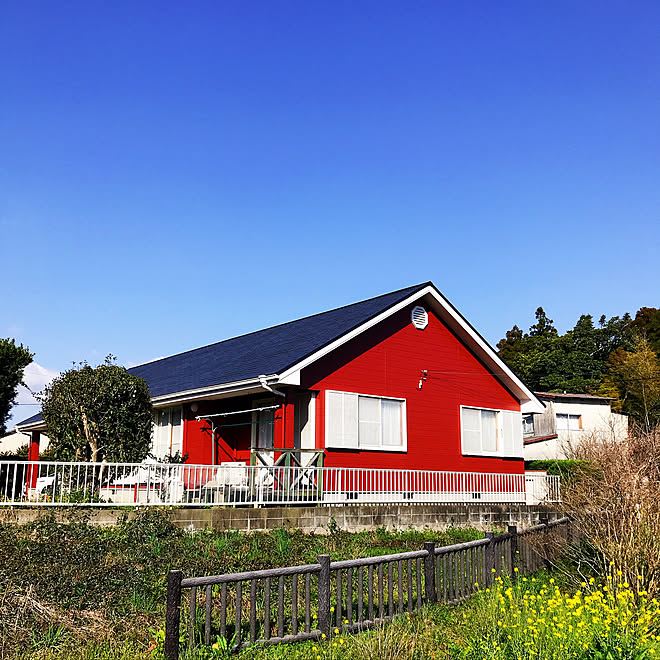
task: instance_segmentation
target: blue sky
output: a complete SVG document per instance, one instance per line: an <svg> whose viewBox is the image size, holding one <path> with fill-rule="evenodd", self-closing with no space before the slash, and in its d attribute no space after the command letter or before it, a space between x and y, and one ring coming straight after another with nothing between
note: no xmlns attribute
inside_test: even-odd
<svg viewBox="0 0 660 660"><path fill-rule="evenodd" d="M431 279L493 344L515 323L527 327L542 304L562 331L573 325L581 313L613 315L659 304L659 229L660 5L656 2L333 2L5 2L0 9L0 255L6 282L0 307L0 336L13 336L36 352L35 361L49 372L66 369L74 361L98 362L110 352L123 364L135 364Z"/></svg>

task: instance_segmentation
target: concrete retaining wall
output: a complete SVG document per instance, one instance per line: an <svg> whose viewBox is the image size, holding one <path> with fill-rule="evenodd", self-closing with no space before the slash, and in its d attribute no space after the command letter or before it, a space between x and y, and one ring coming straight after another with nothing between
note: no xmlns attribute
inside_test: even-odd
<svg viewBox="0 0 660 660"><path fill-rule="evenodd" d="M309 533L328 534L333 527L350 532L373 530L378 527L401 530L409 529L442 531L450 527L469 527L489 531L515 524L522 529L538 523L541 514L546 514L551 521L561 516L557 511L548 507L520 505L429 504L425 505L392 504L388 505L360 505L320 507L224 508L180 508L166 509L172 522L181 528L252 531L266 531L278 528L297 528ZM92 524L113 526L122 513L120 509L91 508L87 509L33 508L0 509L0 522L24 524L46 515L54 515L58 521L87 520ZM134 515L134 510L130 510L127 515Z"/></svg>

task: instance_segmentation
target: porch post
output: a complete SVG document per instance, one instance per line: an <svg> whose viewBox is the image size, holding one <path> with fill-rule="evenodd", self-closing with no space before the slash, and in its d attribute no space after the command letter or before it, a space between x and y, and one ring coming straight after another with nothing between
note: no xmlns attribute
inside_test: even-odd
<svg viewBox="0 0 660 660"><path fill-rule="evenodd" d="M28 453L28 461L35 461L39 460L40 446L40 431L30 431L30 437Z"/></svg>
<svg viewBox="0 0 660 660"><path fill-rule="evenodd" d="M40 438L41 434L40 431L30 431L30 439L28 451L28 461L39 461L40 445ZM30 465L26 481L31 489L35 488L38 475L38 467Z"/></svg>

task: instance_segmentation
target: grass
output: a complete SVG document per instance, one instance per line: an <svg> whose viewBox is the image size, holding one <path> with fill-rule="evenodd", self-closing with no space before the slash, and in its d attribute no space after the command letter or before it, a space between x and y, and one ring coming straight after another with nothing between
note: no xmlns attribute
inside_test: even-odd
<svg viewBox="0 0 660 660"><path fill-rule="evenodd" d="M445 533L408 531L390 532L383 529L355 534L336 531L323 537L280 529L269 533L214 532L210 531L186 532L171 525L164 512L149 510L123 520L114 529L88 525L82 512L63 525L48 516L25 526L0 525L0 658L78 658L145 657L152 637L149 628L159 629L163 623L167 570L178 568L188 575L215 574L316 562L318 554L330 554L333 560L346 559L420 549L426 540L447 544L479 538L481 534L474 530L451 530Z"/></svg>

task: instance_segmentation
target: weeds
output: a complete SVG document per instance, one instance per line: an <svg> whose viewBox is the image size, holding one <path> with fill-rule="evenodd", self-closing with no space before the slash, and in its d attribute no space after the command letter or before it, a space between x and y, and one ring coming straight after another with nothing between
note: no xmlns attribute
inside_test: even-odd
<svg viewBox="0 0 660 660"><path fill-rule="evenodd" d="M316 562L318 555L328 553L334 559L345 559L419 549L425 540L447 543L475 538L481 535L474 530L452 531L446 534L430 532L368 532L352 534L338 530L330 536L318 536L280 529L269 533L218 532L207 530L189 533L175 527L164 512L150 510L124 516L113 529L88 524L86 512L72 514L65 524L47 516L27 525L0 525L0 659L36 653L48 658L87 657L80 649L89 648L89 658L122 656L124 647L131 649L135 657L145 657L150 638L147 632L150 627L158 629L164 618L167 571L174 568L182 569L186 575L216 574Z"/></svg>

